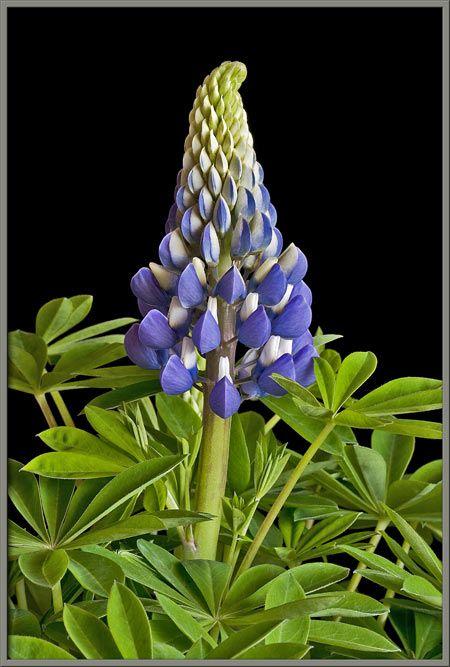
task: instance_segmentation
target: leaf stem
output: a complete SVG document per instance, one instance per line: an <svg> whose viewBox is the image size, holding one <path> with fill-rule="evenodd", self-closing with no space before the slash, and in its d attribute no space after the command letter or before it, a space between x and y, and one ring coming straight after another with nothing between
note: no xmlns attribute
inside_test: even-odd
<svg viewBox="0 0 450 667"><path fill-rule="evenodd" d="M264 434L267 435L281 419L278 415L273 415L267 422L265 425L264 430Z"/></svg>
<svg viewBox="0 0 450 667"><path fill-rule="evenodd" d="M385 612L378 617L378 622L381 627L384 628L387 619L390 612ZM393 589L387 589L384 598L394 598L396 593ZM410 544L405 540L402 545L403 550L408 553L410 549ZM397 559L396 565L401 568L404 569L404 564L401 559ZM416 523L411 525L414 528L418 525Z"/></svg>
<svg viewBox="0 0 450 667"><path fill-rule="evenodd" d="M17 606L19 609L23 609L28 610L28 605L27 601L25 584L25 580L26 579L22 578L17 581L16 586L16 592Z"/></svg>
<svg viewBox="0 0 450 667"><path fill-rule="evenodd" d="M297 465L292 472L288 480L276 499L257 532L254 539L243 560L238 571L237 576L250 567L269 530L308 464L322 445L335 426L334 421L327 422L322 430L311 444Z"/></svg>
<svg viewBox="0 0 450 667"><path fill-rule="evenodd" d="M49 427L52 428L58 426L55 418L50 407L46 398L45 394L35 394L35 398L46 420Z"/></svg>
<svg viewBox="0 0 450 667"><path fill-rule="evenodd" d="M75 424L66 405L64 400L61 395L59 391L54 391L50 393L52 397L65 425L74 428Z"/></svg>
<svg viewBox="0 0 450 667"><path fill-rule="evenodd" d="M382 516L377 522L374 533L370 539L367 551L371 553L374 553L382 537L382 532L386 529L390 522L390 520ZM357 589L361 580L362 576L359 572L354 572L354 573L349 582L347 589L350 592L355 592ZM367 568L366 564L359 562L355 570L361 570Z"/></svg>
<svg viewBox="0 0 450 667"><path fill-rule="evenodd" d="M63 604L63 599L62 594L61 583L58 581L52 589L52 598L53 606L55 614L62 610L64 605Z"/></svg>

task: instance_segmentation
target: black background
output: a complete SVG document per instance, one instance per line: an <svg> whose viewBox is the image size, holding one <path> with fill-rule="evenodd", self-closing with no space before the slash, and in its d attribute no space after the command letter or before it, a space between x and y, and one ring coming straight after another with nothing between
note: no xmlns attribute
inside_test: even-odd
<svg viewBox="0 0 450 667"><path fill-rule="evenodd" d="M155 259L181 161L195 89L207 73L224 60L240 59L248 66L248 77L241 89L255 143L285 241L299 244L309 259L308 283L313 290L313 325L345 336L336 346L343 353L370 348L378 355L377 383L402 375L441 376L441 29L441 9L429 8L218 9L206 8L8 9L9 126L9 329L33 330L35 313L45 300L84 293L94 294L94 307L88 323L138 313L128 282L138 268ZM11 392L9 407L10 452L23 460L43 449L32 436L45 425L31 397ZM440 456L439 443L423 441L416 451L422 461ZM89 396L72 392L67 401L77 411Z"/></svg>

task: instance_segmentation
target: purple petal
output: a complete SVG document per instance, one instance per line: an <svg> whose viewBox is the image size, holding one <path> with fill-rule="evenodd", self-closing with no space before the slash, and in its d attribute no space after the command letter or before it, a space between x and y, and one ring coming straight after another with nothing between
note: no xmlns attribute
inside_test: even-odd
<svg viewBox="0 0 450 667"><path fill-rule="evenodd" d="M181 275L178 282L178 297L183 307L190 308L198 306L203 302L205 295L205 290L199 279L194 266L191 262L184 270Z"/></svg>
<svg viewBox="0 0 450 667"><path fill-rule="evenodd" d="M184 238L192 245L198 243L203 229L203 224L197 207L189 207L183 215L181 222L181 230Z"/></svg>
<svg viewBox="0 0 450 667"><path fill-rule="evenodd" d="M281 232L276 228L272 228L272 238L269 244L264 251L261 257L261 262L270 257L278 257L282 250L283 244L283 240Z"/></svg>
<svg viewBox="0 0 450 667"><path fill-rule="evenodd" d="M293 339L293 345L292 354L295 355L299 350L307 345L313 345L313 337L309 330L306 330L302 335L298 337Z"/></svg>
<svg viewBox="0 0 450 667"><path fill-rule="evenodd" d="M252 193L247 189L242 186L238 188L237 199L234 212L236 216L241 216L249 221L255 215L256 208L255 200Z"/></svg>
<svg viewBox="0 0 450 667"><path fill-rule="evenodd" d="M256 252L265 249L269 244L272 238L272 228L269 217L264 213L256 212L252 221L250 224L251 236L251 245L252 251Z"/></svg>
<svg viewBox="0 0 450 667"><path fill-rule="evenodd" d="M170 395L183 393L189 390L193 385L194 380L190 372L185 367L180 359L177 355L171 355L161 374L160 382L164 392Z"/></svg>
<svg viewBox="0 0 450 667"><path fill-rule="evenodd" d="M206 312L202 314L193 328L192 335L193 340L196 346L202 355L207 353L217 348L221 341L221 332L218 324L214 317L208 309Z"/></svg>
<svg viewBox="0 0 450 667"><path fill-rule="evenodd" d="M311 385L315 381L314 362L314 358L319 356L313 345L308 344L300 349L293 357L295 370L295 380L304 387Z"/></svg>
<svg viewBox="0 0 450 667"><path fill-rule="evenodd" d="M246 256L250 252L251 246L251 234L248 222L241 217L237 222L232 234L231 247L231 256L238 258Z"/></svg>
<svg viewBox="0 0 450 667"><path fill-rule="evenodd" d="M224 419L228 418L237 412L240 406L241 398L239 391L227 377L224 377L216 383L209 397L209 405L214 413Z"/></svg>
<svg viewBox="0 0 450 667"><path fill-rule="evenodd" d="M289 245L279 258L279 262L285 273L287 279L290 284L297 284L305 276L307 269L307 261L305 256L300 249L293 244Z"/></svg>
<svg viewBox="0 0 450 667"><path fill-rule="evenodd" d="M152 308L156 308L162 310L166 310L170 301L170 297L164 292L148 267L142 267L133 277L131 280L131 290L136 297L147 304Z"/></svg>
<svg viewBox="0 0 450 667"><path fill-rule="evenodd" d="M276 305L281 300L285 293L287 285L285 274L278 264L274 264L267 275L257 287L254 291L258 293L260 302L265 305L270 305L268 306Z"/></svg>
<svg viewBox="0 0 450 667"><path fill-rule="evenodd" d="M142 368L150 370L155 370L160 368L159 360L156 351L143 345L139 338L139 323L134 323L124 337L124 342L125 350L128 356L133 363Z"/></svg>
<svg viewBox="0 0 450 667"><path fill-rule="evenodd" d="M218 264L220 255L220 243L215 229L211 222L205 226L201 239L201 249L202 255L206 263L210 266L215 266Z"/></svg>
<svg viewBox="0 0 450 667"><path fill-rule="evenodd" d="M268 209L268 213L271 223L272 227L275 227L277 222L277 212L275 208L272 203L270 203Z"/></svg>
<svg viewBox="0 0 450 667"><path fill-rule="evenodd" d="M296 338L307 330L311 323L312 315L310 307L302 296L296 296L288 302L282 313L272 320L272 334L287 338Z"/></svg>
<svg viewBox="0 0 450 667"><path fill-rule="evenodd" d="M294 287L291 294L291 298L299 295L303 296L306 302L311 306L312 302L312 293L310 287L303 281L299 281Z"/></svg>
<svg viewBox="0 0 450 667"><path fill-rule="evenodd" d="M175 345L177 341L177 337L175 333L171 328L168 323L167 317L157 310L152 309L145 317L139 326L139 338L143 345L156 349L167 349Z"/></svg>
<svg viewBox="0 0 450 667"><path fill-rule="evenodd" d="M271 378L272 373L276 373L293 380L295 379L295 369L292 355L288 354L284 354L262 372L258 380L258 384L261 389L269 394L276 396L281 396L287 392Z"/></svg>
<svg viewBox="0 0 450 667"><path fill-rule="evenodd" d="M213 293L223 298L228 304L232 304L241 299L245 298L246 294L246 285L239 270L233 265L222 277L217 284Z"/></svg>
<svg viewBox="0 0 450 667"><path fill-rule="evenodd" d="M271 324L266 312L264 306L260 305L240 326L238 334L239 341L250 348L260 348L268 339L271 332Z"/></svg>
<svg viewBox="0 0 450 667"><path fill-rule="evenodd" d="M213 222L218 234L222 236L226 234L231 224L231 215L230 210L223 196L220 195L215 205L213 215Z"/></svg>

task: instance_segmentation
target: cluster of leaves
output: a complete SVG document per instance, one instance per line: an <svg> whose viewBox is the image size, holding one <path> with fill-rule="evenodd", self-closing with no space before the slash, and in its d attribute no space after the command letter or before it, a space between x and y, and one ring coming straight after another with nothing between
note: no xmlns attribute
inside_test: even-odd
<svg viewBox="0 0 450 667"><path fill-rule="evenodd" d="M316 383L307 389L279 376L274 377L288 394L262 400L273 416L267 421L253 410L232 417L227 488L224 498L217 561L192 559L193 525L212 517L192 511L202 430L202 395L195 389L183 397L163 395L153 373L119 363L124 354L122 335L106 333L133 320L125 318L66 333L85 318L91 306L91 297L58 298L42 307L37 316L35 333L12 332L9 347L11 388L35 395L50 426L38 434L45 450L29 462L9 461L9 495L15 518L9 522L9 654L11 659L227 659L374 658L438 659L441 655L442 566L439 556L442 533L442 460L417 467L414 462L415 438L439 440L442 425L408 416L441 407L441 381L401 377L356 398L355 394L374 371L377 358L370 352L357 352L344 358L324 345L337 337L317 334L320 356L316 361ZM69 388L110 389L88 403L74 425L59 392ZM245 563L274 503L299 466L303 469L248 567ZM315 443L326 425L328 432L310 464L301 466L310 443ZM273 432L279 420L290 426L289 443L280 443ZM49 404L41 400L50 392L65 424L57 426Z"/></svg>

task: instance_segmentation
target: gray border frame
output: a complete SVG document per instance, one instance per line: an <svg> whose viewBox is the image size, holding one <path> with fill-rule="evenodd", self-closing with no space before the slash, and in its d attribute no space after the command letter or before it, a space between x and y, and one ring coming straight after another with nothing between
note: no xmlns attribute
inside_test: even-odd
<svg viewBox="0 0 450 667"><path fill-rule="evenodd" d="M443 359L444 405L443 471L444 491L443 523L444 527L443 544L444 561L443 658L439 660L406 661L402 660L381 660L371 661L376 665L421 665L446 667L450 662L449 639L449 487L449 337L449 143L449 0L0 0L1 79L0 100L0 140L2 145L0 168L0 291L2 298L0 306L0 320L3 334L7 329L6 284L7 268L7 200L6 196L7 174L7 11L8 7L34 8L39 7L200 7L351 7L442 7L443 31L443 117L443 275ZM7 456L7 362L6 335L0 337L0 452L1 456L0 477L0 574L0 609L6 610L7 584L7 526L6 521L7 499L7 477L5 464ZM7 613L2 613L0 624L0 665L28 665L36 667L37 661L21 660L11 660L7 658ZM178 665L181 661L159 660L81 660L83 665ZM191 665L261 665L261 660L192 660ZM366 664L365 661L343 660L302 660L301 664L306 666ZM278 660L266 660L263 665L299 665L300 661ZM41 665L74 665L73 661L40 660Z"/></svg>

